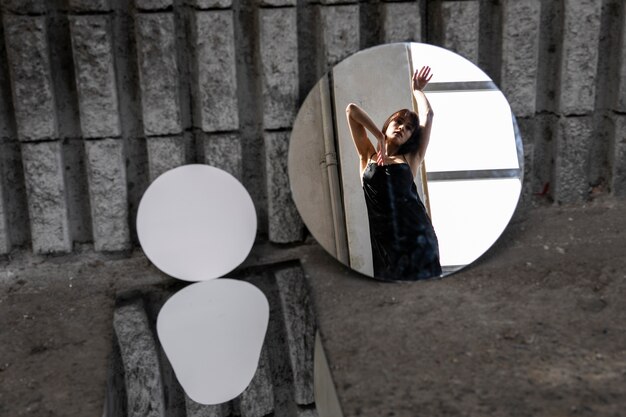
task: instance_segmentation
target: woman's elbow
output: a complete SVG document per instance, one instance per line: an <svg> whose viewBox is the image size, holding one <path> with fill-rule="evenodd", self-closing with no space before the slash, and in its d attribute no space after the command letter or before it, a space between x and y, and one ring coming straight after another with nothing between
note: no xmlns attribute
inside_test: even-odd
<svg viewBox="0 0 626 417"><path fill-rule="evenodd" d="M349 115L359 107L357 105L353 103L349 103L346 108L346 113Z"/></svg>

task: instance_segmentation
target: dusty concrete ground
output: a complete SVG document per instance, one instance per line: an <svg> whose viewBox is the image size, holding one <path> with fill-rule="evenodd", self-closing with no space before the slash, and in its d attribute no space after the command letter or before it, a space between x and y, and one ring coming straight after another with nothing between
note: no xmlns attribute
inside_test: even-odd
<svg viewBox="0 0 626 417"><path fill-rule="evenodd" d="M387 284L370 280L337 264L315 245L307 244L293 248L265 246L255 248L244 266L256 265L300 257L307 272L323 341L345 416L622 416L626 404L626 202L607 199L576 207L537 207L518 217L493 248L476 265L456 275L440 280L408 284ZM95 254L87 248L81 253L59 257L39 257L20 252L0 263L0 416L98 416L102 414L108 357L112 342L112 318L115 294L130 289L166 283L170 280L150 265L140 251L122 256Z"/></svg>
<svg viewBox="0 0 626 417"><path fill-rule="evenodd" d="M365 279L325 261L329 257L321 252L305 257L303 264L310 277L320 330L329 364L345 416L623 416L626 409L626 220L626 203L612 200L592 202L584 207L542 207L531 210L512 224L495 246L477 264L462 272L444 279L408 284L389 284Z"/></svg>

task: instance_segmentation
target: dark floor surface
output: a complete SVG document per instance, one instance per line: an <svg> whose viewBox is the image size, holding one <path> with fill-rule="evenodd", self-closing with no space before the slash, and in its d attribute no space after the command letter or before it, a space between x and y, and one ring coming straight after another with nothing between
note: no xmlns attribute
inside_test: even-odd
<svg viewBox="0 0 626 417"><path fill-rule="evenodd" d="M624 416L626 405L626 202L607 198L583 206L569 207L548 206L526 209L505 232L495 246L473 266L445 279L407 284L387 284L368 279L340 265L312 243L293 247L257 245L243 266L266 264L299 257L307 271L323 343L345 416ZM102 416L107 360L111 348L113 307L116 293L165 282L169 279L152 267L140 251L122 256L96 254L87 247L82 253L57 257L39 257L20 251L0 262L0 416Z"/></svg>

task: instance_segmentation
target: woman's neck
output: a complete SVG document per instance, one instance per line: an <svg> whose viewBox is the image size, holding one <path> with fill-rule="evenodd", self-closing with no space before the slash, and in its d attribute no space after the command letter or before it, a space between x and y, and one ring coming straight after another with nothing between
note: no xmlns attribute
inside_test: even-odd
<svg viewBox="0 0 626 417"><path fill-rule="evenodd" d="M387 137L386 142L387 155L394 155L397 151L399 148L399 147L392 139L388 138Z"/></svg>

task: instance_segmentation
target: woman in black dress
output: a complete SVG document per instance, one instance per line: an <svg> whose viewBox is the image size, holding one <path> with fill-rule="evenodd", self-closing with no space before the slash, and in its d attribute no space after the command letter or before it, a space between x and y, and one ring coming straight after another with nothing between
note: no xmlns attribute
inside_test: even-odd
<svg viewBox="0 0 626 417"><path fill-rule="evenodd" d="M433 120L433 112L423 90L432 77L430 67L426 66L415 72L412 79L413 93L417 103L418 113L404 109L393 113L379 130L366 112L354 103L349 104L346 109L348 123L354 143L360 158L360 169L368 215L375 277L386 280L400 281L417 280L441 276L438 243L432 224L418 195L414 180L427 149ZM367 136L367 130L376 138L377 144L375 149Z"/></svg>

